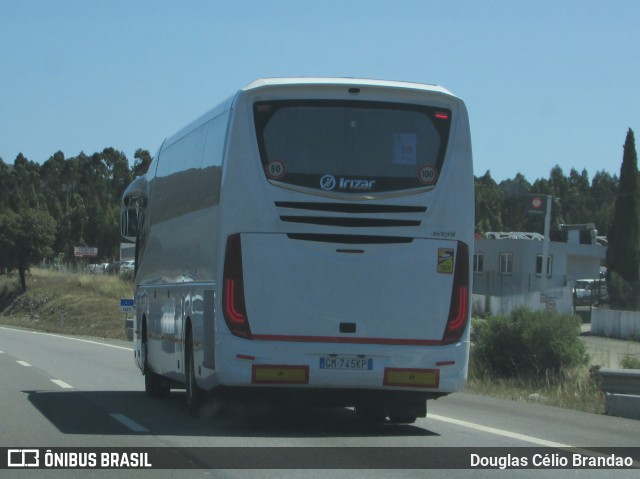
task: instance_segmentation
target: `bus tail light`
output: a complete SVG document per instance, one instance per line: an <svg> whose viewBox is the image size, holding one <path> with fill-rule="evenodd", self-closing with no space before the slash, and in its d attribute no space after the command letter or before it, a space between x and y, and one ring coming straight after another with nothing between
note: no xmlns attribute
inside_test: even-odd
<svg viewBox="0 0 640 479"><path fill-rule="evenodd" d="M469 289L469 257L468 246L462 242L458 242L457 255L455 266L452 291L449 314L445 331L441 343L443 345L455 343L459 341L466 328L468 319Z"/></svg>
<svg viewBox="0 0 640 479"><path fill-rule="evenodd" d="M249 339L252 337L247 316L245 302L243 278L241 238L239 233L228 237L227 242L225 256L223 286L223 312L226 324L233 335Z"/></svg>

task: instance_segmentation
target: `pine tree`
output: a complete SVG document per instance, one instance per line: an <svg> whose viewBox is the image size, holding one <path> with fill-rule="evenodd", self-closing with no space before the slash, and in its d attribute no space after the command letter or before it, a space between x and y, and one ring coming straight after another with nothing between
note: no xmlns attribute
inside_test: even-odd
<svg viewBox="0 0 640 479"><path fill-rule="evenodd" d="M608 237L609 241L607 252L607 276L611 305L616 308L623 309L638 309L640 305L640 199L639 178L634 135L633 131L629 128L626 138L621 169L618 194L616 199L613 220Z"/></svg>

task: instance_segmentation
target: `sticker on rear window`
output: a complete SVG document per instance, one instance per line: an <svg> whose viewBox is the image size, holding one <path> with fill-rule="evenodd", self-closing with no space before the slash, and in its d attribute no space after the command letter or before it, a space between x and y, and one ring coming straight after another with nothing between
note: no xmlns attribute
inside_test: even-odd
<svg viewBox="0 0 640 479"><path fill-rule="evenodd" d="M438 248L438 263L437 270L438 268L438 273L453 274L454 266L454 250L449 248Z"/></svg>
<svg viewBox="0 0 640 479"><path fill-rule="evenodd" d="M423 165L418 171L418 178L421 183L428 186L432 185L436 183L438 177L438 173L435 167L431 165Z"/></svg>
<svg viewBox="0 0 640 479"><path fill-rule="evenodd" d="M271 160L266 166L266 172L269 178L274 179L278 179L282 178L285 174L286 169L284 162L280 160Z"/></svg>
<svg viewBox="0 0 640 479"><path fill-rule="evenodd" d="M399 165L417 165L417 134L413 133L394 133L394 152L393 163Z"/></svg>

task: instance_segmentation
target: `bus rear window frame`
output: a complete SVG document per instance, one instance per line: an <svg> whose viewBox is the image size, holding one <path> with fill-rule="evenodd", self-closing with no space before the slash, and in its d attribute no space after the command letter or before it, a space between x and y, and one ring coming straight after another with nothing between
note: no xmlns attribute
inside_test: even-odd
<svg viewBox="0 0 640 479"><path fill-rule="evenodd" d="M453 115L451 108L434 106L417 103L411 103L369 100L319 99L287 99L283 100L258 100L253 102L252 112L256 139L261 163L264 171L269 161L267 154L264 136L264 131L270 120L279 109L290 107L349 107L365 109L398 110L412 111L426 114L427 118L430 118L440 137L440 145L435 166L438 176L440 175L449 144ZM268 177L265 170L265 176L269 182L286 187L299 188L305 188L297 184L279 180L273 180ZM257 110L266 105L270 106L268 115ZM437 118L436 114L446 113L447 119ZM397 191L412 191L407 188ZM388 194L390 191L382 191L381 194ZM424 187L418 187L414 189L424 190ZM431 189L435 184L426 189Z"/></svg>

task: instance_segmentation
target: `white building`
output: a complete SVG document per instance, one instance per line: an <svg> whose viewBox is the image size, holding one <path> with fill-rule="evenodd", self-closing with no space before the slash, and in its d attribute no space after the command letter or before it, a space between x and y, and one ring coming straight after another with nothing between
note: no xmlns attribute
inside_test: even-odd
<svg viewBox="0 0 640 479"><path fill-rule="evenodd" d="M575 280L587 278L597 279L606 254L606 247L598 243L594 224L562 226L558 236L567 241L550 241L549 245L547 265L544 269L545 277L542 276L543 236L537 233L487 233L485 238L475 240L473 291L473 303L474 313L501 315L507 314L516 307L524 305L532 309L554 309L562 313L571 313L573 309L573 287Z"/></svg>

